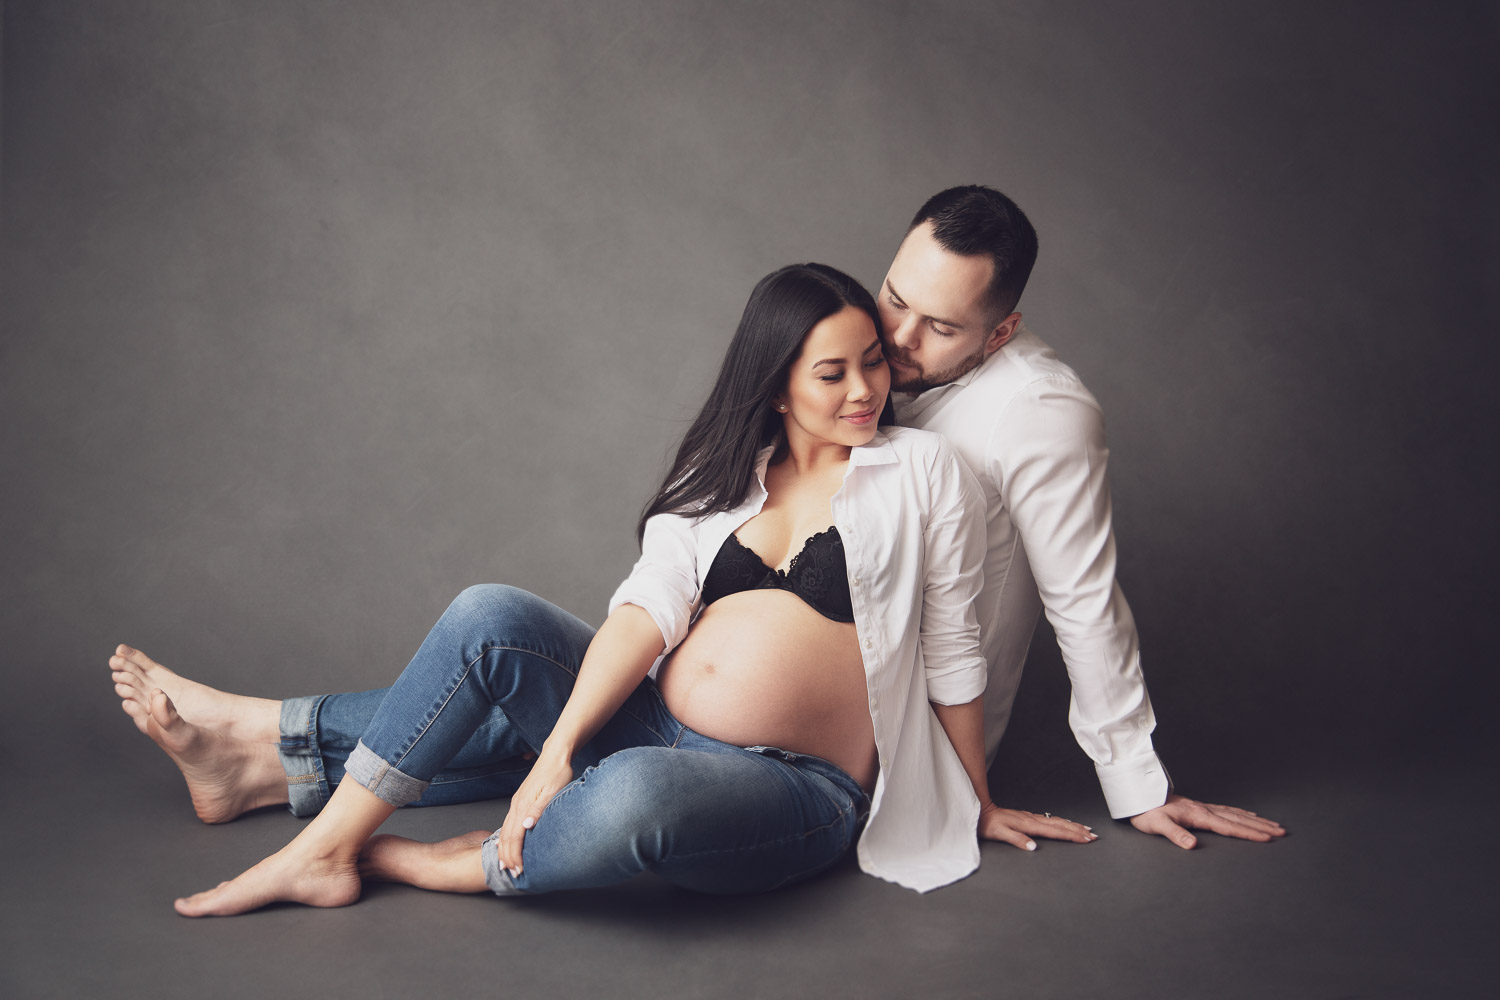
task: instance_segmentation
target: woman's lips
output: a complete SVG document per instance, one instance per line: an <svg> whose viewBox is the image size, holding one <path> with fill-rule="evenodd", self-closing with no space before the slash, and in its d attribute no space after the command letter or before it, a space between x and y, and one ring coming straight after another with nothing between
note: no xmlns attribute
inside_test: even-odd
<svg viewBox="0 0 1500 1000"><path fill-rule="evenodd" d="M846 415L840 418L860 426L866 425L874 420L877 414L877 410L871 409L856 414Z"/></svg>

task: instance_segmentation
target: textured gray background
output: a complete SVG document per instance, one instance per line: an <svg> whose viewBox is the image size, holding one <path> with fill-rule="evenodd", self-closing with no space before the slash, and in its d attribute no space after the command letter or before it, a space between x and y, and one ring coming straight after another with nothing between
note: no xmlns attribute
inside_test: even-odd
<svg viewBox="0 0 1500 1000"><path fill-rule="evenodd" d="M1392 811L1420 814L1482 736L1496 687L1490 573L1495 561L1495 4L680 3L4 2L2 340L0 344L0 620L8 769L7 849L39 852L6 903L7 973L25 995L144 987L151 955L126 938L211 934L231 951L321 936L367 995L419 982L357 958L371 942L344 917L285 910L200 931L159 913L172 895L227 877L296 829L285 817L255 816L228 830L190 829L169 771L120 715L103 662L121 640L220 687L269 696L386 684L454 593L475 581L521 584L595 622L634 557L634 518L701 397L753 282L784 262L821 259L877 284L911 214L925 196L952 183L987 182L1016 197L1041 232L1042 254L1021 311L1088 381L1108 415L1122 580L1140 623L1161 748L1183 791L1263 809L1336 857L1350 817L1384 830ZM694 961L739 962L772 994L819 980L817 948L844 951L885 989L980 992L988 959L1033 991L1122 987L1172 992L1162 975L1187 970L1257 990L1244 935L1190 905L1205 885L1261 885L1264 912L1361 912L1321 945L1322 979L1269 965L1265 982L1315 995L1397 995L1418 944L1465 940L1445 924L1412 938L1353 888L1372 870L1410 890L1475 879L1399 867L1393 840L1335 876L1295 845L1217 852L1244 868L1180 886L1189 862L1111 829L1115 866L1052 850L1037 889L1056 924L1008 926L1009 958L957 930L1019 920L1012 857L987 848L984 875L1011 896L958 887L921 900L857 880L712 914L747 950L715 938ZM1066 686L1044 630L994 780L1003 801L1104 819L1088 764L1065 729ZM936 920L978 965L922 944L950 978L906 980L879 957L880 930L837 942L775 935L786 912L815 913L826 890L859 920ZM1103 933L1130 935L1144 905L1190 943L1165 961L1122 943L1090 973L1059 928L1098 916L1096 870L1117 906ZM379 921L503 919L493 903L389 891L346 915L387 906ZM587 926L604 943L638 920L628 892L603 907L555 903L554 943ZM120 835L137 877L84 919L76 893L118 876L119 855L71 868L102 827ZM246 990L273 985L276 969L199 957L201 978L233 970ZM397 818L435 835L494 823L477 807L463 818ZM723 984L698 964L666 991L712 994ZM757 979L764 949L807 977ZM1486 837L1493 807L1463 805L1463 825ZM658 915L690 904L647 889L639 905ZM1343 960L1385 934L1384 965ZM691 920L645 950L712 933ZM454 960L452 984L492 980ZM104 939L108 958L64 958ZM515 981L552 988L540 964ZM1255 956L1290 947L1273 933Z"/></svg>

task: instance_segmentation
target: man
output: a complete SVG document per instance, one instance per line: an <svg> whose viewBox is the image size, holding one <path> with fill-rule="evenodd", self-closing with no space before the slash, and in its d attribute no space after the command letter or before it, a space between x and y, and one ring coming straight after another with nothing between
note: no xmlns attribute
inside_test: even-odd
<svg viewBox="0 0 1500 1000"><path fill-rule="evenodd" d="M1093 760L1112 816L1189 849L1197 843L1190 828L1263 842L1284 833L1278 824L1233 807L1203 804L1176 794L1149 738L1155 721L1140 669L1135 622L1117 583L1102 412L1077 375L1025 326L1015 309L1035 261L1038 238L1023 212L1007 196L986 187L968 185L939 192L918 210L879 291L878 300L899 423L943 433L973 470L985 490L988 542L984 588L978 608L989 673L985 702L987 752L992 760L1008 719L1038 613L1044 608L1056 634L1072 685L1070 723L1079 743ZM1052 817L1012 810L1007 813L1011 844L1034 850L1032 837L1058 834Z"/></svg>

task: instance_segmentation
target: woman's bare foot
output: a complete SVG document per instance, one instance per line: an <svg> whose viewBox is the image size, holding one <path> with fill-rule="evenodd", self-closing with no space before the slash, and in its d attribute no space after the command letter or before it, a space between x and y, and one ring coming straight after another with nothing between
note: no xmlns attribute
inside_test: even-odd
<svg viewBox="0 0 1500 1000"><path fill-rule="evenodd" d="M275 749L267 744L245 743L188 722L177 713L171 699L159 689L147 697L146 707L127 699L123 705L141 729L171 758L184 776L196 815L206 823L226 823L251 809L288 802L286 779Z"/></svg>
<svg viewBox="0 0 1500 1000"><path fill-rule="evenodd" d="M404 883L435 891L473 893L487 890L480 852L481 844L491 836L491 831L480 830L435 843L426 843L391 835L382 835L371 838L359 855L359 874L366 879Z"/></svg>
<svg viewBox="0 0 1500 1000"><path fill-rule="evenodd" d="M119 645L109 661L117 692L127 704L125 710L135 718L142 732L146 731L143 719L149 712L148 700L152 691L159 689L165 692L185 719L196 725L237 739L254 742L276 742L280 737L280 701L230 694L183 677L129 646ZM134 713L128 706L132 701L144 711Z"/></svg>
<svg viewBox="0 0 1500 1000"><path fill-rule="evenodd" d="M362 885L354 858L346 855L319 854L295 841L234 879L204 892L176 900L173 905L179 914L191 917L237 915L280 901L292 902L321 907L348 906L359 899Z"/></svg>

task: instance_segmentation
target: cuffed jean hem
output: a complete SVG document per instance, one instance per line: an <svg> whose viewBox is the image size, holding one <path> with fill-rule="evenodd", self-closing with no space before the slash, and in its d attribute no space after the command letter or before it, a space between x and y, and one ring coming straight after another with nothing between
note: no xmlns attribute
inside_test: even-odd
<svg viewBox="0 0 1500 1000"><path fill-rule="evenodd" d="M330 793L317 736L318 711L326 695L289 698L282 701L280 716L280 739L277 752L288 782L288 809L297 817L316 815L328 800Z"/></svg>
<svg viewBox="0 0 1500 1000"><path fill-rule="evenodd" d="M398 808L410 804L421 797L430 783L405 774L371 750L361 740L349 756L345 766L345 777L356 782L370 791L383 801Z"/></svg>
<svg viewBox="0 0 1500 1000"><path fill-rule="evenodd" d="M498 849L498 842L500 831L496 830L481 846L481 858L486 884L498 896L525 895L524 891L517 888L510 874L499 864Z"/></svg>

